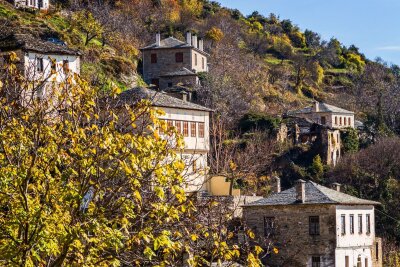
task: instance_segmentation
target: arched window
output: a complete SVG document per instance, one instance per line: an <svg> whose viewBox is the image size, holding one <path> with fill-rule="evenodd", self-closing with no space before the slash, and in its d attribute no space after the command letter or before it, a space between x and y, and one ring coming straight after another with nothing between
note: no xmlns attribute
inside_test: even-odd
<svg viewBox="0 0 400 267"><path fill-rule="evenodd" d="M348 121L348 125L351 126L351 118L349 116Z"/></svg>
<svg viewBox="0 0 400 267"><path fill-rule="evenodd" d="M342 125L342 117L340 117L339 120L339 125Z"/></svg>
<svg viewBox="0 0 400 267"><path fill-rule="evenodd" d="M347 120L348 119L344 118L344 126L348 125L347 124Z"/></svg>
<svg viewBox="0 0 400 267"><path fill-rule="evenodd" d="M338 119L335 115L335 125L339 124L338 123Z"/></svg>

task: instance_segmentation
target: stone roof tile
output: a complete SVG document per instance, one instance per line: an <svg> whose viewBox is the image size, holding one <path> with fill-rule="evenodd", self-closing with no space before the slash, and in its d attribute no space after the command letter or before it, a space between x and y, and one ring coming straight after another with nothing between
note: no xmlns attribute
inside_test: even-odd
<svg viewBox="0 0 400 267"><path fill-rule="evenodd" d="M349 111L338 107L321 102L318 102L319 107L319 111L317 112L326 113L339 113L350 114L354 114L354 112L353 111ZM315 111L314 110L313 106L309 106L302 109L290 111L286 114L290 115L303 114L312 113Z"/></svg>
<svg viewBox="0 0 400 267"><path fill-rule="evenodd" d="M310 181L305 182L305 202L301 203L296 200L296 188L295 186L287 190L283 191L279 193L275 193L270 196L251 203L244 206L265 206L288 205L296 205L319 204L331 204L354 205L379 205L380 203L375 201L367 200L358 198L323 186Z"/></svg>

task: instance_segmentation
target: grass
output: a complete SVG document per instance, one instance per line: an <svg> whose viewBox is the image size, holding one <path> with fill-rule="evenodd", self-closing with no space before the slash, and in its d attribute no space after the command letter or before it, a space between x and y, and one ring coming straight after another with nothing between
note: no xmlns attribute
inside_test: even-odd
<svg viewBox="0 0 400 267"><path fill-rule="evenodd" d="M349 70L342 68L331 68L333 69L328 69L324 71L328 74L348 74L349 72Z"/></svg>
<svg viewBox="0 0 400 267"><path fill-rule="evenodd" d="M271 65L278 65L282 64L282 60L275 57L273 55L267 54L264 60L265 60L265 62ZM283 63L288 63L291 61L289 60L283 60Z"/></svg>

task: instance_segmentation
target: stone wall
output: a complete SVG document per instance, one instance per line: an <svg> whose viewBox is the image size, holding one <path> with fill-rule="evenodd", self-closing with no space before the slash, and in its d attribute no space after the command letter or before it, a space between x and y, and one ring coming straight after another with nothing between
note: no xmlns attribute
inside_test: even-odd
<svg viewBox="0 0 400 267"><path fill-rule="evenodd" d="M274 217L276 228L272 237L273 245L279 250L278 254L273 253L266 259L266 263L270 266L287 266L296 267L311 266L311 256L321 256L322 266L334 266L336 240L335 221L335 207L332 205L292 205L290 206L270 206L266 207L258 206L247 206L243 208L243 218L247 224L255 233L257 239L262 240L264 235L264 217ZM320 224L320 235L312 236L309 233L309 216L319 216Z"/></svg>

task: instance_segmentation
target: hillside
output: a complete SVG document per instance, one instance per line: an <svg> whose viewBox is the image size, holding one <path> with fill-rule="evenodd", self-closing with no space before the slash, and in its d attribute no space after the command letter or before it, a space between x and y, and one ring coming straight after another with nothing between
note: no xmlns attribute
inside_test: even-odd
<svg viewBox="0 0 400 267"><path fill-rule="evenodd" d="M400 240L400 212L396 207L399 203L398 191L400 187L399 170L400 157L395 148L399 145L400 123L400 68L381 61L366 58L355 45L345 47L338 39L322 40L319 34L310 30L301 31L295 23L272 14L267 16L254 12L246 17L237 10L228 9L213 1L203 0L149 0L89 1L55 0L50 11L44 12L17 10L10 4L0 0L0 37L13 32L29 33L44 38L56 38L64 41L72 48L80 49L83 53L82 59L81 76L95 88L108 91L115 85L123 90L145 85L141 73L142 66L140 48L155 42L155 34L159 31L163 37L173 36L184 41L185 32L190 31L205 40L205 49L210 55L209 73L200 73L201 85L195 88L197 102L215 110L211 122L211 172L215 174L230 173L235 177L235 185L247 193L269 194L271 190L271 176L278 175L282 176L283 185L288 187L298 178L310 179L325 184L337 181L347 185L344 190L360 197L370 198L383 203L381 210L386 216L378 220L380 233L390 241L395 259L400 258L398 247ZM356 119L362 121L364 126L360 134L350 132L343 138L347 146L343 163L335 168L323 165L307 145L293 145L276 142L276 135L282 123L288 123L280 116L289 110L306 106L315 99L355 112Z"/></svg>

